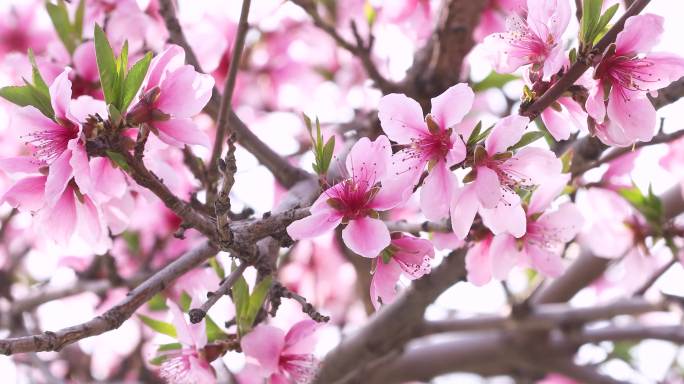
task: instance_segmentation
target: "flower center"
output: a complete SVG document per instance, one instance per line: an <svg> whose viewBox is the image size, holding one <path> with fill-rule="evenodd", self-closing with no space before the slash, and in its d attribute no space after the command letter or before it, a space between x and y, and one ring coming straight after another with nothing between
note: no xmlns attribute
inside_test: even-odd
<svg viewBox="0 0 684 384"><path fill-rule="evenodd" d="M373 212L368 206L379 191L380 187L375 183L371 183L370 180L361 179L353 176L335 185L332 189L331 198L327 201L329 205L338 211L343 214L345 221L362 218Z"/></svg>
<svg viewBox="0 0 684 384"><path fill-rule="evenodd" d="M279 365L283 371L287 372L294 383L299 384L309 383L315 376L318 366L318 362L312 354L285 354L280 356Z"/></svg>
<svg viewBox="0 0 684 384"><path fill-rule="evenodd" d="M34 147L34 151L33 156L41 161L49 164L58 158L67 148L69 141L77 137L78 133L78 127L70 121L61 121L57 124L51 124L49 128L39 131L33 132L25 136L26 142Z"/></svg>

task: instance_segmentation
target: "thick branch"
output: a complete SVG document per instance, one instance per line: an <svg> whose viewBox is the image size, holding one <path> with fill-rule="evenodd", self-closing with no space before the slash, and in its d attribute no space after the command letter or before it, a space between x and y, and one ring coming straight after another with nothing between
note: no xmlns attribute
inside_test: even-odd
<svg viewBox="0 0 684 384"><path fill-rule="evenodd" d="M156 294L167 287L177 278L216 254L217 249L206 242L201 245L189 251L162 269L128 294L125 299L101 315L87 322L54 332L46 331L41 334L0 340L0 353L7 355L19 353L45 351L58 351L67 345L84 338L94 336L118 328L122 323L133 315L137 309L149 300Z"/></svg>
<svg viewBox="0 0 684 384"><path fill-rule="evenodd" d="M461 249L454 252L449 256L430 274L416 281L398 298L392 303L375 314L361 330L346 339L332 351L326 357L315 383L352 382L362 376L375 360L382 358L403 345L420 332L420 325L422 324L425 308L431 303L444 291L457 282L465 279L466 274L464 260L466 249Z"/></svg>

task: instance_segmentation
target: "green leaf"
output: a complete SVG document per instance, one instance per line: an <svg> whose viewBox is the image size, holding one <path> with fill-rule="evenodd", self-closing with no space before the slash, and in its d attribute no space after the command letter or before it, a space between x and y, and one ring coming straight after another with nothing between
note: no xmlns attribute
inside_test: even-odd
<svg viewBox="0 0 684 384"><path fill-rule="evenodd" d="M74 21L72 26L72 30L76 39L80 44L83 34L83 25L85 9L85 0L80 0L76 11Z"/></svg>
<svg viewBox="0 0 684 384"><path fill-rule="evenodd" d="M109 150L107 150L106 153L110 160L111 160L118 166L122 169L126 171L130 170L129 169L129 166L126 161L125 157L121 154L120 153Z"/></svg>
<svg viewBox="0 0 684 384"><path fill-rule="evenodd" d="M582 18L580 24L580 41L586 46L591 46L594 36L594 31L599 20L602 6L603 0L584 0L582 8Z"/></svg>
<svg viewBox="0 0 684 384"><path fill-rule="evenodd" d="M130 252L137 255L140 254L140 236L138 232L126 231L121 234L121 235L126 243Z"/></svg>
<svg viewBox="0 0 684 384"><path fill-rule="evenodd" d="M177 333L175 327L170 323L169 323L151 318L144 315L139 314L138 316L143 323L155 331L159 333L167 335L174 338L177 338Z"/></svg>
<svg viewBox="0 0 684 384"><path fill-rule="evenodd" d="M212 268L220 279L224 279L225 277L225 271L224 269L215 257L213 257L209 259L209 263Z"/></svg>
<svg viewBox="0 0 684 384"><path fill-rule="evenodd" d="M635 209L639 211L653 228L657 231L661 228L663 216L662 202L652 191L651 187L649 187L648 195L644 195L638 187L634 186L630 188L622 188L617 192L630 203Z"/></svg>
<svg viewBox="0 0 684 384"><path fill-rule="evenodd" d="M256 285L250 297L249 305L248 314L252 321L255 319L258 312L261 308L268 293L271 287L272 283L272 277L269 275L262 280L258 283Z"/></svg>
<svg viewBox="0 0 684 384"><path fill-rule="evenodd" d="M168 307L166 304L166 299L163 294L157 293L148 301L148 309L152 311L160 311L168 309Z"/></svg>
<svg viewBox="0 0 684 384"><path fill-rule="evenodd" d="M242 275L235 283L232 288L232 298L236 308L236 315L235 316L237 324L238 332L242 337L251 326L247 326L245 323L245 315L248 311L250 299L249 288L245 279ZM237 268L234 262L231 267L233 271Z"/></svg>
<svg viewBox="0 0 684 384"><path fill-rule="evenodd" d="M152 57L152 55L149 51L145 56L134 64L126 76L124 82L121 111L125 111L132 101L139 90L146 76Z"/></svg>
<svg viewBox="0 0 684 384"><path fill-rule="evenodd" d="M96 24L94 34L94 38L96 53L96 58L100 79L102 89L105 96L105 101L109 104L114 104L118 98L117 94L118 90L117 77L117 62L112 49L104 32L100 26Z"/></svg>
<svg viewBox="0 0 684 384"><path fill-rule="evenodd" d="M531 131L525 133L517 143L507 149L510 151L516 150L522 148L539 139L544 137L545 133L541 131Z"/></svg>
<svg viewBox="0 0 684 384"><path fill-rule="evenodd" d="M188 312L190 308L192 302L192 298L191 297L187 292L183 291L182 290L179 300L179 304L180 309L184 312Z"/></svg>
<svg viewBox="0 0 684 384"><path fill-rule="evenodd" d="M476 144L476 140L480 133L482 128L482 121L478 121L477 125L475 126L468 139L467 142L468 145Z"/></svg>
<svg viewBox="0 0 684 384"><path fill-rule="evenodd" d="M619 8L619 4L615 4L607 9L605 13L600 17L595 27L594 34L595 34L594 38L598 37L599 34L606 28L613 17Z"/></svg>
<svg viewBox="0 0 684 384"><path fill-rule="evenodd" d="M474 92L478 92L494 88L500 89L509 82L515 80L519 79L519 77L511 74L503 74L492 71L487 77L479 82L475 83L472 88Z"/></svg>
<svg viewBox="0 0 684 384"><path fill-rule="evenodd" d="M162 365L169 357L169 355L160 355L153 358L148 361L150 365L158 366Z"/></svg>
<svg viewBox="0 0 684 384"><path fill-rule="evenodd" d="M49 88L42 76L37 65L33 51L30 48L28 51L28 56L30 63L32 67L32 80L33 84L44 97L46 97L49 102L50 99Z"/></svg>
<svg viewBox="0 0 684 384"><path fill-rule="evenodd" d="M168 343L166 344L162 344L158 346L157 350L158 352L162 352L180 349L182 348L182 345L179 343Z"/></svg>
<svg viewBox="0 0 684 384"><path fill-rule="evenodd" d="M1 97L19 106L32 106L39 110L42 114L51 119L54 119L54 112L49 101L49 95L47 101L37 88L27 82L25 86L9 86L0 88L0 97Z"/></svg>
<svg viewBox="0 0 684 384"><path fill-rule="evenodd" d="M56 31L60 39L69 53L73 54L77 43L75 37L75 33L70 22L67 7L63 0L59 0L56 5L48 2L46 2L46 9Z"/></svg>
<svg viewBox="0 0 684 384"><path fill-rule="evenodd" d="M117 86L116 95L116 100L115 104L120 111L124 111L123 104L123 95L125 87L125 83L126 73L128 66L128 43L126 39L122 48L120 55L116 59L116 88Z"/></svg>
<svg viewBox="0 0 684 384"><path fill-rule="evenodd" d="M562 165L562 173L566 173L570 172L571 169L574 152L571 148L564 153L562 154L560 158Z"/></svg>
<svg viewBox="0 0 684 384"><path fill-rule="evenodd" d="M205 326L207 337L207 341L210 343L223 338L225 333L209 316L205 316L205 322L206 326Z"/></svg>
<svg viewBox="0 0 684 384"><path fill-rule="evenodd" d="M333 156L335 144L335 138L333 135L326 143L323 148L322 153L322 162L321 164L322 168L320 173L323 174L327 173Z"/></svg>

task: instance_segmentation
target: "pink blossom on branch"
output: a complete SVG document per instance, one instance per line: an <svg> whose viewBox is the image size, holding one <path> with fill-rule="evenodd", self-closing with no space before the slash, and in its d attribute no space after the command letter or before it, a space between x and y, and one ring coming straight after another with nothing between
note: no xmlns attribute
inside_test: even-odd
<svg viewBox="0 0 684 384"><path fill-rule="evenodd" d="M343 242L354 252L365 257L374 258L390 244L390 233L384 222L378 218L378 213L393 208L401 202L401 195L395 190L386 188L385 183L392 175L390 171L391 155L390 143L386 136L381 136L372 142L367 138L360 139L351 150L346 160L347 177L323 192L310 208L311 215L303 219L294 222L287 227L288 234L296 240L314 237L333 229L342 223L347 224L342 233Z"/></svg>
<svg viewBox="0 0 684 384"><path fill-rule="evenodd" d="M411 280L417 279L430 272L430 263L434 256L434 247L430 241L398 233L392 235L391 245L378 256L376 268L371 283L370 292L371 300L377 310L381 305L389 304L394 299L396 292L396 285L401 275Z"/></svg>
<svg viewBox="0 0 684 384"><path fill-rule="evenodd" d="M466 238L478 211L484 223L494 234L508 233L519 239L526 231L526 219L517 190L530 188L541 184L548 179L560 174L563 165L550 150L528 146L514 154L508 149L520 140L529 121L528 117L514 116L503 117L495 126L485 142L485 147L477 146L474 151L473 168L469 177L473 181L456 190L451 201L451 220L454 233L461 238Z"/></svg>
<svg viewBox="0 0 684 384"><path fill-rule="evenodd" d="M265 378L271 384L304 383L310 382L315 376L319 363L312 353L315 346L315 333L319 324L312 320L304 320L293 325L286 335L280 328L267 325L259 325L241 339L241 347L248 360L246 367L239 375L239 382L243 384L262 383Z"/></svg>
<svg viewBox="0 0 684 384"><path fill-rule="evenodd" d="M618 34L615 44L610 47L594 71L595 82L586 103L586 110L597 123L596 136L607 145L628 146L637 141L649 141L655 133L656 125L656 112L647 95L661 89L684 75L684 58L668 53L650 53L651 49L656 45L663 31L663 17L651 14L645 14L630 17L626 20L624 30Z"/></svg>
<svg viewBox="0 0 684 384"><path fill-rule="evenodd" d="M390 139L405 147L393 156L393 167L397 178L390 184L406 199L411 195L427 164L428 174L422 186L420 197L420 205L423 213L429 220L438 220L449 215L449 201L458 180L449 168L463 161L466 153L465 143L454 128L470 110L474 99L474 93L467 84L461 83L451 87L440 95L432 99L432 111L424 119L420 105L414 100L402 94L391 94L383 97L379 102L378 115L383 129Z"/></svg>
<svg viewBox="0 0 684 384"><path fill-rule="evenodd" d="M506 21L508 31L501 33L496 33L486 37L483 44L497 72L510 73L525 65L532 65L532 71L543 73L543 78L548 79L562 68L565 59L565 55L562 41L562 35L568 25L571 15L569 0L527 0L527 15L525 19L516 14L512 14Z"/></svg>
<svg viewBox="0 0 684 384"><path fill-rule="evenodd" d="M175 45L171 45L153 59L142 88L140 98L136 104L132 106L127 116L127 120L133 125L147 124L156 135L164 142L174 146L181 147L185 144L195 144L209 146L209 137L197 127L191 118L199 114L208 102L211 97L214 81L210 75L197 73L192 65L184 65L185 53L181 47Z"/></svg>

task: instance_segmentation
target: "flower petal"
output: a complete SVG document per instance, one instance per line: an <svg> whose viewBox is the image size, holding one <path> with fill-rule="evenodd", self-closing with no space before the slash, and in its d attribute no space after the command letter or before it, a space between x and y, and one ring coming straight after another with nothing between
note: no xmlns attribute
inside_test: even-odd
<svg viewBox="0 0 684 384"><path fill-rule="evenodd" d="M196 72L194 68L190 65L185 65L180 68L168 74L161 84L161 92L155 104L155 106L164 112L172 115L175 117L192 117L200 113L206 105L211 97L212 90L214 85L214 80L212 76Z"/></svg>
<svg viewBox="0 0 684 384"><path fill-rule="evenodd" d="M465 239L469 232L476 214L480 205L473 185L467 185L456 190L452 197L450 208L450 214L453 232L461 239Z"/></svg>
<svg viewBox="0 0 684 384"><path fill-rule="evenodd" d="M609 99L607 112L610 119L621 127L630 142L641 141L650 141L655 134L657 122L655 109L649 99L643 93L624 90L626 94L624 95L617 91L615 86L611 91L611 95Z"/></svg>
<svg viewBox="0 0 684 384"><path fill-rule="evenodd" d="M313 213L309 216L291 223L287 228L288 234L295 240L305 239L315 237L331 230L338 226L342 220L342 216L331 209L326 209Z"/></svg>
<svg viewBox="0 0 684 384"><path fill-rule="evenodd" d="M490 252L492 255L492 275L499 280L505 280L513 267L520 261L521 255L516 243L516 239L512 236L508 234L501 234L494 237L491 245Z"/></svg>
<svg viewBox="0 0 684 384"><path fill-rule="evenodd" d="M477 176L473 184L479 200L484 208L494 208L501 199L502 194L502 190L498 175L494 171L489 168L484 166L477 167Z"/></svg>
<svg viewBox="0 0 684 384"><path fill-rule="evenodd" d="M372 258L377 257L381 251L390 245L390 233L383 221L376 219L366 217L354 220L351 220L347 226L342 232L342 238L345 244L349 249L358 254L365 257Z"/></svg>
<svg viewBox="0 0 684 384"><path fill-rule="evenodd" d="M450 200L455 186L457 182L456 176L449 170L444 161L440 161L431 170L425 180L420 193L420 206L422 212L428 220L437 221L448 216Z"/></svg>
<svg viewBox="0 0 684 384"><path fill-rule="evenodd" d="M452 86L438 96L431 99L432 107L431 114L442 130L446 130L453 127L456 124L462 121L463 117L470 111L474 100L474 94L471 88L465 83L459 83Z"/></svg>
<svg viewBox="0 0 684 384"><path fill-rule="evenodd" d="M210 147L210 140L206 133L198 128L196 124L189 118L180 118L164 121L154 122L154 128L158 129L159 138L167 144L182 148L186 144L192 144L201 145L205 147Z"/></svg>
<svg viewBox="0 0 684 384"><path fill-rule="evenodd" d="M51 104L57 118L62 119L66 119L72 93L71 86L71 81L67 78L71 69L67 68L58 76L49 87L49 93L51 97Z"/></svg>
<svg viewBox="0 0 684 384"><path fill-rule="evenodd" d="M488 227L494 235L505 233L508 233L517 238L522 237L526 231L526 216L523 208L519 205L498 204L495 209L481 209L480 212L484 225Z"/></svg>
<svg viewBox="0 0 684 384"><path fill-rule="evenodd" d="M467 278L469 282L477 286L483 286L491 280L492 274L492 263L490 250L491 238L488 238L484 240L476 243L467 251L465 262L467 273Z"/></svg>
<svg viewBox="0 0 684 384"><path fill-rule="evenodd" d="M265 325L259 325L241 339L241 345L242 349L246 356L256 359L261 367L269 374L278 372L279 359L285 344L285 335L283 331L276 327Z"/></svg>
<svg viewBox="0 0 684 384"><path fill-rule="evenodd" d="M44 204L44 192L46 180L46 176L36 176L21 179L8 189L0 199L0 202L8 202L12 207L24 210L35 211L41 208Z"/></svg>
<svg viewBox="0 0 684 384"><path fill-rule="evenodd" d="M616 55L629 55L639 53L648 53L659 41L661 36L664 31L664 17L653 14L643 14L630 17L625 22L623 30L617 35L616 42Z"/></svg>
<svg viewBox="0 0 684 384"><path fill-rule="evenodd" d="M396 284L400 277L402 271L398 264L394 260L390 260L387 264L383 261L379 259L376 269L371 280L370 293L371 300L376 310L380 308L381 304L386 305L390 303L396 295Z"/></svg>
<svg viewBox="0 0 684 384"><path fill-rule="evenodd" d="M390 139L398 143L405 144L410 143L412 139L420 137L420 135L427 132L427 128L423 118L423 113L419 103L403 94L389 94L381 98L378 105L378 116L383 130Z"/></svg>
<svg viewBox="0 0 684 384"><path fill-rule="evenodd" d="M390 142L386 136L380 135L375 141L371 141L367 138L362 138L354 144L347 157L346 162L346 167L349 175L372 184L376 182L381 181L387 176L391 166L392 154Z"/></svg>
<svg viewBox="0 0 684 384"><path fill-rule="evenodd" d="M45 188L45 194L48 205L52 205L58 199L59 199L67 186L73 175L72 168L70 164L71 155L71 151L65 151L50 165Z"/></svg>
<svg viewBox="0 0 684 384"><path fill-rule="evenodd" d="M511 146L517 143L521 138L525 129L529 123L529 118L517 115L511 115L499 120L485 141L485 146L489 155L492 156L497 153L500 153L505 151Z"/></svg>

